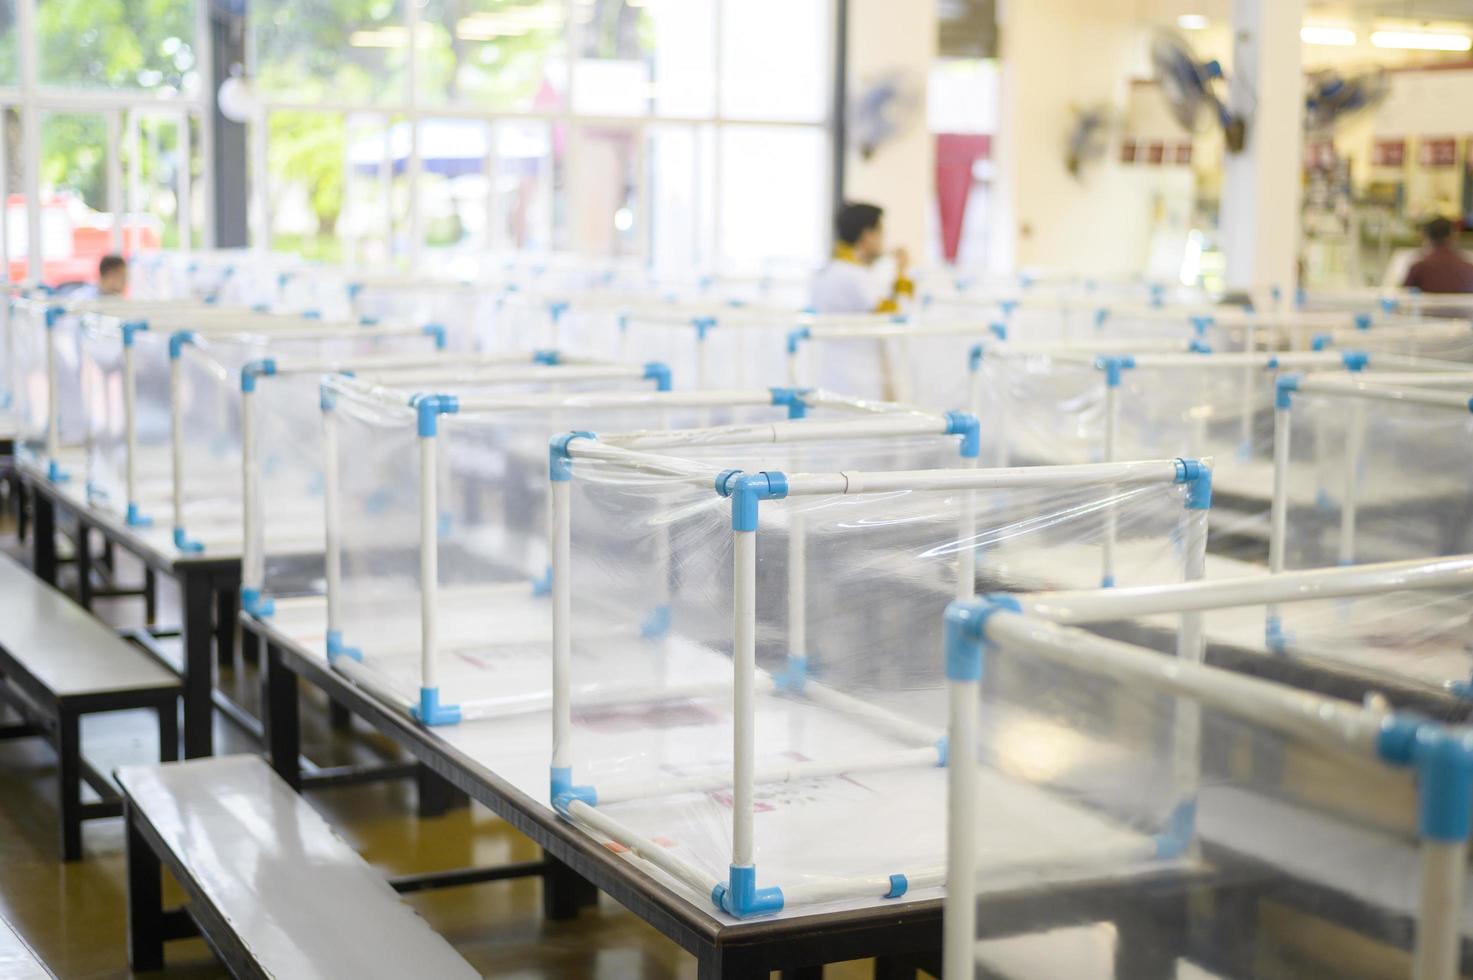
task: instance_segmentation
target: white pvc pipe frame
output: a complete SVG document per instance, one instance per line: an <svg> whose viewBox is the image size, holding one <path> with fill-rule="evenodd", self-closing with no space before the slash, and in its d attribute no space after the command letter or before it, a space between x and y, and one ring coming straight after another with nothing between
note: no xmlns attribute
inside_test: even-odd
<svg viewBox="0 0 1473 980"><path fill-rule="evenodd" d="M1270 534L1270 572L1283 572L1287 550L1289 469L1291 465L1292 405L1294 396L1301 393L1326 395L1353 399L1343 481L1337 558L1343 565L1354 561L1358 487L1365 446L1366 400L1416 405L1441 410L1473 411L1473 372L1411 373L1371 375L1348 377L1304 377L1275 404L1274 444ZM1267 612L1271 641L1279 621L1277 606L1270 605ZM1440 390L1444 386L1465 386L1462 393Z"/></svg>
<svg viewBox="0 0 1473 980"><path fill-rule="evenodd" d="M787 475L787 497L937 490L964 491L958 529L964 540L976 536L971 505L977 492L1013 488L1077 487L1090 482L1105 487L1179 483L1182 475L1178 460L1167 460L994 469L963 469L873 472L799 473ZM753 797L755 784L823 775L837 771L833 763L800 763L761 774L755 769L755 704L759 681L755 660L756 602L756 531L734 530L733 661L733 767L729 781L718 777L676 787L680 792L730 786L733 794L732 868L754 867ZM553 599L553 771L571 772L573 764L571 685L572 664L570 480L550 480L552 507ZM831 708L859 713L897 738L919 744L880 760L846 760L838 770L956 763L938 756L938 732L808 679L802 695ZM717 472L709 467L634 450L652 448L650 439L640 436L616 440L571 439L566 449L569 460L594 459L626 466L632 471L663 474L709 488ZM567 817L610 838L705 895L724 883L662 848L654 848L617 819L576 797L564 803ZM777 424L772 441L894 434L902 429L889 423L903 421L912 432L946 433L937 420L914 419L875 419L837 424L816 435L814 423ZM852 898L889 896L893 882L888 877L839 879L784 887L783 905ZM1206 510L1184 510L1184 577L1201 578L1205 564L1207 525ZM1183 616L1181 656L1197 663L1203 658L1200 616ZM790 567L789 669L802 669L804 629L791 618L796 584ZM963 548L955 594L962 597L975 588L975 554ZM604 804L662 791L662 785L620 788L611 795L599 787L597 801ZM699 432L661 434L658 448L714 444ZM907 877L914 888L943 884L945 876L929 870ZM1188 784L1195 793L1196 770L1177 773L1177 785ZM794 521L789 535L802 535L805 525ZM803 551L803 543L789 541L790 553ZM1195 726L1195 716L1178 720Z"/></svg>
<svg viewBox="0 0 1473 980"><path fill-rule="evenodd" d="M1171 585L1099 591L1071 591L1018 596L1019 611L998 610L983 622L980 641L1040 656L1116 680L1151 687L1233 715L1340 754L1389 766L1377 749L1391 716L1385 708L1343 701L1197 663L1164 661L1158 653L1068 627L1155 615L1382 594L1390 590L1473 587L1473 554L1440 559L1403 561ZM1458 976L1467 840L1421 840L1419 897L1413 975L1418 980L1451 980ZM947 970L971 969L975 946L975 881L952 875L945 911L945 961ZM956 861L975 852L975 792L954 764L950 773L949 854ZM978 681L952 681L951 750L954 762L977 738ZM1464 728L1449 728L1450 735L1466 744L1473 735Z"/></svg>

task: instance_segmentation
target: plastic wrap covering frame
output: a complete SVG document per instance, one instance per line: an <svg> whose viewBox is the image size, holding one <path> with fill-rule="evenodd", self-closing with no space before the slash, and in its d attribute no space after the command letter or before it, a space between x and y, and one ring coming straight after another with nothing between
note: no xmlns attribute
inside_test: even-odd
<svg viewBox="0 0 1473 980"><path fill-rule="evenodd" d="M668 392L672 389L672 373L668 365L658 361L647 362L643 367L643 379L656 381L656 391Z"/></svg>
<svg viewBox="0 0 1473 980"><path fill-rule="evenodd" d="M779 912L784 904L782 889L776 886L760 888L756 887L756 870L754 865L739 866L731 865L728 884L717 884L712 891L712 901L720 909L737 918L744 918L755 915Z"/></svg>
<svg viewBox="0 0 1473 980"><path fill-rule="evenodd" d="M571 480L571 459L568 448L574 439L598 440L597 434L586 430L576 430L554 436L549 442L549 481L564 482Z"/></svg>
<svg viewBox="0 0 1473 980"><path fill-rule="evenodd" d="M422 438L434 438L438 431L438 417L443 414L456 414L459 410L459 401L456 396L447 394L420 394L410 397L409 405L417 411L417 433Z"/></svg>
<svg viewBox="0 0 1473 980"><path fill-rule="evenodd" d="M362 661L361 648L346 646L343 642L341 631L334 629L329 629L326 633L325 641L327 658L330 664L340 657L345 657L358 662Z"/></svg>
<svg viewBox="0 0 1473 980"><path fill-rule="evenodd" d="M1388 719L1377 741L1377 751L1382 759L1394 765L1414 767L1418 776L1419 812L1419 834L1426 839L1444 842L1465 842L1473 829L1473 732L1465 728L1455 728L1412 714L1396 714Z"/></svg>
<svg viewBox="0 0 1473 980"><path fill-rule="evenodd" d="M806 417L808 405L806 400L812 393L812 388L794 387L773 387L769 389L772 395L772 404L776 406L784 406L788 409L787 419L802 419Z"/></svg>
<svg viewBox="0 0 1473 980"><path fill-rule="evenodd" d="M779 471L765 471L754 474L747 474L739 470L725 470L716 478L715 487L717 494L732 499L732 531L756 531L758 526L758 505L761 500L784 499L788 492L787 476Z"/></svg>
<svg viewBox="0 0 1473 980"><path fill-rule="evenodd" d="M243 587L240 593L241 609L258 619L269 618L274 615L274 599L264 596L259 588L249 587Z"/></svg>
<svg viewBox="0 0 1473 980"><path fill-rule="evenodd" d="M441 704L439 687L421 687L418 703L410 708L411 716L422 724L432 727L457 724L461 718L461 713L458 705Z"/></svg>
<svg viewBox="0 0 1473 980"><path fill-rule="evenodd" d="M1212 474L1210 466L1197 459L1180 458L1176 460L1177 470L1177 483L1190 485L1185 507L1192 510L1207 510L1211 508L1212 490Z"/></svg>
<svg viewBox="0 0 1473 980"><path fill-rule="evenodd" d="M992 593L969 600L954 600L948 604L944 616L944 633L946 676L949 681L967 682L980 681L982 675L985 625L987 618L999 611L1021 612L1021 605L1016 597L1002 593Z"/></svg>
<svg viewBox="0 0 1473 980"><path fill-rule="evenodd" d="M958 435L962 437L960 454L963 458L976 459L980 454L980 421L975 414L949 410L945 415L947 426L945 431L947 435Z"/></svg>
<svg viewBox="0 0 1473 980"><path fill-rule="evenodd" d="M257 378L263 376L274 376L277 372L277 364L274 358L267 357L249 361L242 366L240 373L240 389L242 393L251 393L255 391Z"/></svg>

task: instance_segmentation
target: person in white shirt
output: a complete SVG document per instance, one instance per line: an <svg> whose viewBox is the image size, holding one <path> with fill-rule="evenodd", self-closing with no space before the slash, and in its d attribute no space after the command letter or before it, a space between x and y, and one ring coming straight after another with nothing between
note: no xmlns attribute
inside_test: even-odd
<svg viewBox="0 0 1473 980"><path fill-rule="evenodd" d="M836 243L832 259L815 275L810 288L810 308L819 314L853 314L898 312L901 297L913 295L914 285L907 277L909 255L902 249L895 250L895 279L887 283L876 275L873 266L885 253L885 245L882 208L869 203L848 203L840 209L835 220Z"/></svg>

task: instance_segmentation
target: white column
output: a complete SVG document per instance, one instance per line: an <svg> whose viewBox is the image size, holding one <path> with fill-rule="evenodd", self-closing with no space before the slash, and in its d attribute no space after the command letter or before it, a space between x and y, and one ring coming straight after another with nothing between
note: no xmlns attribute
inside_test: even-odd
<svg viewBox="0 0 1473 980"><path fill-rule="evenodd" d="M1297 282L1296 266L1300 236L1300 196L1303 99L1277 95L1301 92L1303 84L1299 33L1304 11L1304 0L1233 0L1234 42L1229 103L1231 110L1247 117L1247 144L1239 154L1226 154L1220 212L1220 220L1228 289L1249 291L1259 305L1267 304L1275 286L1290 296Z"/></svg>
<svg viewBox="0 0 1473 980"><path fill-rule="evenodd" d="M937 54L937 26L934 0L849 0L847 93L851 103L875 81L895 77L919 101L905 129L880 146L867 161L859 155L852 121L850 125L844 177L844 198L870 202L884 208L888 244L908 248L914 262L924 257L927 220L933 209L935 177L934 141L926 122L925 96L928 74Z"/></svg>

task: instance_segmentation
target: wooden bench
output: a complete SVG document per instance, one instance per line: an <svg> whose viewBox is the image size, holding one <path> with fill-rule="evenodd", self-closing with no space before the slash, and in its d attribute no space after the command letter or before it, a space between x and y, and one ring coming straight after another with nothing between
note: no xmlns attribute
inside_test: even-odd
<svg viewBox="0 0 1473 980"><path fill-rule="evenodd" d="M121 815L121 803L112 782L81 756L80 718L89 713L152 708L158 716L160 759L177 759L180 680L176 675L12 559L0 555L0 702L8 703L22 718L21 724L0 727L0 738L41 736L51 740L59 755L61 847L63 861L82 857L81 821ZM82 784L86 783L100 796L97 802L82 802Z"/></svg>
<svg viewBox="0 0 1473 980"><path fill-rule="evenodd" d="M4 918L0 918L0 980L55 980L55 976L21 938Z"/></svg>
<svg viewBox="0 0 1473 980"><path fill-rule="evenodd" d="M163 968L165 941L201 933L234 977L342 978L468 978L480 976L402 900L388 881L334 834L325 821L257 756L232 756L155 766L124 767L118 771L127 821L129 963L136 972ZM162 904L161 871L165 867L189 897L185 908L165 911Z"/></svg>

